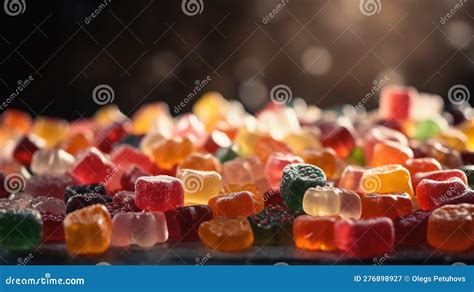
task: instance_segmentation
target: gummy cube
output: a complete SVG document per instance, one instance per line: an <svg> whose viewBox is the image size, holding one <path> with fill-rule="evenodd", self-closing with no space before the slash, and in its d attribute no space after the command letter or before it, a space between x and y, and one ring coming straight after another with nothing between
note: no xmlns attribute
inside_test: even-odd
<svg viewBox="0 0 474 292"><path fill-rule="evenodd" d="M99 254L105 252L110 246L112 227L112 221L109 213L105 207L100 204L96 204L78 210L67 215L63 223L64 226L65 240L67 248L70 253L75 255L80 254Z"/></svg>
<svg viewBox="0 0 474 292"><path fill-rule="evenodd" d="M169 235L169 240L173 242L192 242L199 241L198 230L199 225L203 222L208 221L212 219L212 210L208 206L204 205L195 205L191 206L179 207L173 210L169 210L165 212Z"/></svg>
<svg viewBox="0 0 474 292"><path fill-rule="evenodd" d="M446 205L433 211L429 217L428 224L427 239L429 244L435 248L446 251L463 251L472 247L474 242L472 235L474 231L473 219L474 211L474 205L470 204L462 204L458 205Z"/></svg>
<svg viewBox="0 0 474 292"><path fill-rule="evenodd" d="M395 239L397 243L402 245L409 246L417 246L421 244L426 243L428 219L431 211L416 210L412 213L405 215L396 217L393 221L396 235Z"/></svg>
<svg viewBox="0 0 474 292"><path fill-rule="evenodd" d="M450 204L453 200L457 199L463 195L467 188L463 181L457 177L453 177L447 180L439 181L428 179L423 179L418 185L416 191L418 203L422 210L432 210L442 205Z"/></svg>
<svg viewBox="0 0 474 292"><path fill-rule="evenodd" d="M385 217L380 217L378 218L353 220L349 219L342 219L336 222L335 227L335 241L338 248L347 252L350 254L359 258L366 258L379 256L392 251L395 234L392 220Z"/></svg>
<svg viewBox="0 0 474 292"><path fill-rule="evenodd" d="M301 215L295 219L293 227L293 236L296 248L302 249L313 250L331 251L337 249L334 231L335 223L340 218L336 216L328 217L329 216L321 217L316 217L308 215Z"/></svg>
<svg viewBox="0 0 474 292"><path fill-rule="evenodd" d="M295 217L295 212L275 207L270 207L265 209L261 212L255 215L248 217L248 220L252 228L254 236L255 244L266 245L283 245L292 241L292 235L293 221Z"/></svg>
<svg viewBox="0 0 474 292"><path fill-rule="evenodd" d="M94 148L90 148L89 150L79 157L70 172L75 179L82 184L106 183L114 175L115 167L112 162L107 159L98 149Z"/></svg>
<svg viewBox="0 0 474 292"><path fill-rule="evenodd" d="M302 210L302 203L304 195L307 189L313 187L326 185L326 177L323 171L319 168L315 166L307 164L291 164L284 167L282 178L280 185L281 195L285 201L285 203L290 209Z"/></svg>
<svg viewBox="0 0 474 292"><path fill-rule="evenodd" d="M5 250L16 251L21 251L30 250L39 244L42 238L43 226L40 213L38 211L30 209L22 209L20 210L0 210L0 247Z"/></svg>
<svg viewBox="0 0 474 292"><path fill-rule="evenodd" d="M207 203L211 197L217 195L221 189L222 185L222 180L220 174L214 171L203 171L187 169L183 169L178 171L177 178L181 180L183 184L185 195L185 199L186 203L203 204L207 204Z"/></svg>
<svg viewBox="0 0 474 292"><path fill-rule="evenodd" d="M351 191L338 189L331 187L318 187L314 188L310 188L305 192L303 200L303 210L308 214L314 216L333 216L338 215L344 218L352 218L356 219L360 218L362 211L361 199L357 194Z"/></svg>
<svg viewBox="0 0 474 292"><path fill-rule="evenodd" d="M176 208L184 205L184 194L183 183L178 179L170 176L162 175L158 176L147 176L138 178L135 185L136 198L135 199L136 206L141 209L149 211L164 211Z"/></svg>
<svg viewBox="0 0 474 292"><path fill-rule="evenodd" d="M361 180L361 190L365 193L396 193L405 192L412 196L413 196L413 191L411 183L410 173L404 168L400 165L395 164L393 165L387 165L379 167L368 169L364 171Z"/></svg>
<svg viewBox="0 0 474 292"><path fill-rule="evenodd" d="M204 244L210 248L218 251L231 252L244 250L252 246L254 239L252 230L248 220L244 217L238 217L232 218L220 217L202 223L199 227L198 231L199 237Z"/></svg>
<svg viewBox="0 0 474 292"><path fill-rule="evenodd" d="M393 219L398 216L402 216L411 213L412 209L412 200L410 196L406 193L382 194L373 193L371 194L367 194L362 196L362 218L387 217Z"/></svg>
<svg viewBox="0 0 474 292"><path fill-rule="evenodd" d="M113 217L112 226L112 237L111 244L114 246L126 246L134 244L144 247L151 247L158 243L165 242L168 238L168 232L166 223L166 219L163 212L145 212L133 213L118 213Z"/></svg>
<svg viewBox="0 0 474 292"><path fill-rule="evenodd" d="M282 176L282 172L285 167L289 164L294 163L303 163L303 159L297 156L290 154L286 153L274 152L269 157L265 165L264 173L267 180L271 188L272 187L278 187Z"/></svg>

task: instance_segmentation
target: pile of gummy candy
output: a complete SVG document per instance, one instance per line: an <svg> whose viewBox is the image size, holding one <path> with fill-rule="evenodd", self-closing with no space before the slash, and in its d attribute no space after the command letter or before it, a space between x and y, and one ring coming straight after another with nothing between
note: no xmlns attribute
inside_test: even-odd
<svg viewBox="0 0 474 292"><path fill-rule="evenodd" d="M254 115L247 113L239 102L225 99L217 92L206 93L193 105L192 112L172 117L166 104L159 102L143 105L129 118L114 105L103 106L90 118L84 118L71 122L58 118L40 116L32 120L27 113L11 108L1 114L0 143L0 248L14 252L36 249L49 242L64 242L72 255L104 253L110 246L121 247L132 245L148 248L160 243L200 242L213 250L231 252L248 249L253 245L294 245L298 249L342 252L362 259L390 253L397 246L423 246L445 252L466 251L474 247L474 192L470 187L474 182L474 116L469 106L456 106L445 112L442 97L418 92L412 87L385 86L380 95L378 109L368 112L362 107L341 106L333 110L322 110L299 99L285 102L275 99Z"/></svg>

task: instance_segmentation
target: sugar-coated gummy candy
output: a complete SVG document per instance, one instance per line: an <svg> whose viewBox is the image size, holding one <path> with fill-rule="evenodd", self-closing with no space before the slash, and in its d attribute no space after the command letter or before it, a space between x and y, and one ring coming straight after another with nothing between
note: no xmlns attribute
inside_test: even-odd
<svg viewBox="0 0 474 292"><path fill-rule="evenodd" d="M293 211L287 210L277 207L270 207L263 210L263 211L255 215L249 216L248 220L252 228L254 236L254 243L260 245L283 245L292 241L292 233L293 223L296 213Z"/></svg>
<svg viewBox="0 0 474 292"><path fill-rule="evenodd" d="M136 206L134 201L124 201L120 202L115 201L111 202L106 202L104 205L110 214L112 218L117 214L121 213L140 212L141 210L137 207Z"/></svg>
<svg viewBox="0 0 474 292"><path fill-rule="evenodd" d="M12 210L4 210L0 210L0 246L3 250L18 251L22 251L31 250L39 244L42 238L43 225L40 213L38 211L30 209Z"/></svg>
<svg viewBox="0 0 474 292"><path fill-rule="evenodd" d="M432 210L438 207L443 205L450 204L452 201L461 197L467 189L467 188L463 181L457 177L453 177L446 180L439 181L435 180L427 179L423 179L418 185L416 191L418 203L422 210Z"/></svg>
<svg viewBox="0 0 474 292"><path fill-rule="evenodd" d="M418 246L422 244L426 243L428 219L431 211L417 210L412 213L405 215L401 216L397 216L393 221L395 230L395 240L398 244L406 246Z"/></svg>
<svg viewBox="0 0 474 292"><path fill-rule="evenodd" d="M458 205L446 205L433 211L429 217L428 222L427 238L428 242L432 247L445 251L464 251L469 249L473 246L474 240L473 241L474 226L473 222L474 210L474 205L470 204L460 204Z"/></svg>
<svg viewBox="0 0 474 292"><path fill-rule="evenodd" d="M104 252L109 248L111 240L112 224L111 217L105 206L99 204L95 204L73 212L67 215L63 222L66 246L69 252L74 255L81 254L99 254Z"/></svg>
<svg viewBox="0 0 474 292"><path fill-rule="evenodd" d="M133 191L135 190L135 186L136 180L140 177L146 176L150 176L150 174L142 171L141 169L134 165L130 165L125 171L122 175L120 179L120 183L123 190L129 191Z"/></svg>
<svg viewBox="0 0 474 292"><path fill-rule="evenodd" d="M279 188L273 188L266 191L263 195L264 203L264 207L274 206L278 206L281 208L286 208L286 206L282 197L281 198L281 193Z"/></svg>
<svg viewBox="0 0 474 292"><path fill-rule="evenodd" d="M66 208L66 213L70 213L88 206L96 204L104 204L112 201L112 197L102 195L97 193L88 193L84 194L80 194L73 196L67 201Z"/></svg>
<svg viewBox="0 0 474 292"><path fill-rule="evenodd" d="M135 244L144 247L151 247L158 243L165 242L168 238L168 231L165 217L163 212L131 212L127 213L119 213L114 216L112 222L112 236L111 245L123 247Z"/></svg>
<svg viewBox="0 0 474 292"><path fill-rule="evenodd" d="M437 181L441 181L456 177L462 180L462 181L466 186L468 183L467 178L464 172L460 170L456 169L451 169L447 170L441 170L426 172L419 173L414 176L413 179L413 188L416 190L419 183L424 179L428 179Z"/></svg>
<svg viewBox="0 0 474 292"><path fill-rule="evenodd" d="M46 212L54 214L64 214L66 210L66 206L63 200L52 197L48 197L40 196L34 198L28 203L28 207L36 210L40 212Z"/></svg>
<svg viewBox="0 0 474 292"><path fill-rule="evenodd" d="M107 194L106 190L103 184L89 184L87 185L76 185L67 187L65 191L64 198L64 200L67 204L67 202L72 196L91 193L97 193L106 196Z"/></svg>
<svg viewBox="0 0 474 292"><path fill-rule="evenodd" d="M74 185L76 182L71 176L67 175L62 176L40 175L33 175L26 181L25 192L29 193L35 196L45 196L54 197L60 199L64 199L65 190L70 186Z"/></svg>
<svg viewBox="0 0 474 292"><path fill-rule="evenodd" d="M220 174L214 171L203 171L188 169L180 169L177 174L177 178L182 181L185 195L185 203L203 204L207 204L210 198L218 194L222 187L222 179Z"/></svg>
<svg viewBox="0 0 474 292"><path fill-rule="evenodd" d="M136 194L135 201L137 207L144 210L151 211L164 211L176 208L184 205L184 192L183 183L178 179L174 177L163 175L157 176L150 176L138 178L135 185L135 190Z"/></svg>
<svg viewBox="0 0 474 292"><path fill-rule="evenodd" d="M253 233L250 225L248 221L245 217L235 217L233 218L220 217L204 222L200 225L198 231L199 237L203 243L211 249L226 252L233 252L247 249L252 246L254 239Z"/></svg>
<svg viewBox="0 0 474 292"><path fill-rule="evenodd" d="M173 210L169 210L165 212L169 235L169 240L172 242L192 242L199 241L198 230L200 224L213 218L211 209L205 205L193 205L189 206L179 207Z"/></svg>
<svg viewBox="0 0 474 292"><path fill-rule="evenodd" d="M294 239L296 248L302 249L313 250L332 251L337 249L334 230L336 221L340 218L337 216L319 216L301 215L296 218L293 225L293 239Z"/></svg>
<svg viewBox="0 0 474 292"><path fill-rule="evenodd" d="M290 164L285 167L283 171L282 179L280 183L281 196L285 200L285 204L291 209L302 210L303 206L302 205L303 198L306 190L312 187L322 186L326 186L326 177L323 171L319 168L315 166L307 164Z"/></svg>
<svg viewBox="0 0 474 292"><path fill-rule="evenodd" d="M335 227L335 241L338 248L358 258L366 258L379 256L392 251L395 235L393 223L391 219L384 217L377 218L353 220L351 219L342 219L336 222Z"/></svg>

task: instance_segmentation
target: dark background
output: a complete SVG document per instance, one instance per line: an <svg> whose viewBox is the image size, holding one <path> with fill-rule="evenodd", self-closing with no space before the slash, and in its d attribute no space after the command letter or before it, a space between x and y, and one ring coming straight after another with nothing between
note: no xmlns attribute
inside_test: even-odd
<svg viewBox="0 0 474 292"><path fill-rule="evenodd" d="M204 7L201 15L186 16L181 9L181 1L158 1L146 0L126 1L112 0L89 24L84 20L104 1L41 1L25 0L26 10L19 16L9 16L0 8L0 95L3 101L16 89L18 80L26 80L30 74L35 79L9 106L27 110L33 115L56 115L71 119L84 115L91 115L99 107L92 99L92 91L98 84L109 84L115 92L114 102L128 115L142 103L158 100L166 101L172 107L178 104L195 89L195 80L212 79L203 91L219 90L226 98L239 98L249 110L255 110L267 101L270 89L277 84L284 84L290 87L294 96L303 97L310 102L325 107L346 103L357 104L371 89L375 80L383 80L387 75L389 82L412 85L424 92L432 92L445 97L453 84L464 84L474 93L474 4L469 0L444 23L440 21L459 1L405 0L392 1L382 0L380 13L370 16L362 15L358 0L290 0L266 25L263 20L281 1L258 0L203 0ZM372 108L376 106L376 99L370 99L366 106Z"/></svg>

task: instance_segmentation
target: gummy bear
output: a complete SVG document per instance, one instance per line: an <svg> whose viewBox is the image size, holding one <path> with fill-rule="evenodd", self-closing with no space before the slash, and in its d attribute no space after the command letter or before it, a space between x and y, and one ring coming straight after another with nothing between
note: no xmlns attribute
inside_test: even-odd
<svg viewBox="0 0 474 292"><path fill-rule="evenodd" d="M163 212L141 212L139 213L119 213L114 216L112 222L112 236L111 245L124 247L133 244L143 247L151 247L158 243L165 242L168 238L168 232L166 223L166 219Z"/></svg>

